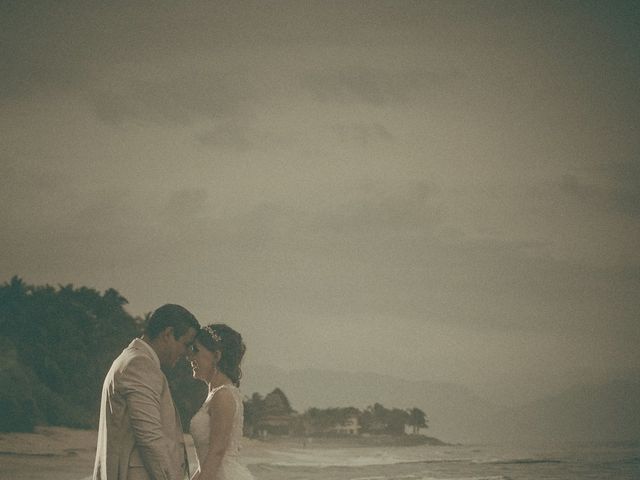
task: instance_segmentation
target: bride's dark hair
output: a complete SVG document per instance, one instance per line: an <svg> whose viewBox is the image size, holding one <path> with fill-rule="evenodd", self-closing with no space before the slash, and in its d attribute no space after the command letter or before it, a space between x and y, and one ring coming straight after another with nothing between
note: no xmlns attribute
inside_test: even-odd
<svg viewBox="0 0 640 480"><path fill-rule="evenodd" d="M221 357L217 367L221 372L228 376L235 386L239 386L242 375L240 364L245 353L246 347L240 334L226 324L210 324L200 329L195 338L206 348L212 352L221 351Z"/></svg>

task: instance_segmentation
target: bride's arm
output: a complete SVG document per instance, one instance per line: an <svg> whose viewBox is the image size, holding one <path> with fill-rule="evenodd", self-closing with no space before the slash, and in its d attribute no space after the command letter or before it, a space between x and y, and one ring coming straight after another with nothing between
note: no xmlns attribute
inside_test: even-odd
<svg viewBox="0 0 640 480"><path fill-rule="evenodd" d="M214 394L209 406L210 423L209 442L209 449L204 463L201 467L198 480L214 480L218 478L218 472L223 458L229 446L236 406L234 397L228 389L223 388Z"/></svg>

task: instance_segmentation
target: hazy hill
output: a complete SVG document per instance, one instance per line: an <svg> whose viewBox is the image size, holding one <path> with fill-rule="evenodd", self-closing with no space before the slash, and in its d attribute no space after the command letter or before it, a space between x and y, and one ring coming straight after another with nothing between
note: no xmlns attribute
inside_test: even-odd
<svg viewBox="0 0 640 480"><path fill-rule="evenodd" d="M571 387L562 393L515 408L509 409L496 416L494 421L487 426L487 433L492 437L507 440L552 441L558 442L599 440L614 441L640 440L640 380L615 380L597 385L580 385Z"/></svg>
<svg viewBox="0 0 640 480"><path fill-rule="evenodd" d="M487 402L465 387L453 384L421 381L413 382L389 376L367 373L334 372L312 369L288 371L268 366L248 366L242 388L246 395L256 391L264 394L276 387L283 389L295 409L302 411L309 407L350 406L362 408L375 402L391 407L403 408L417 406L425 411L429 420L429 434L449 442L493 441L498 442L625 440L640 438L640 381L618 380L595 386L574 386L559 394L517 407L506 409Z"/></svg>

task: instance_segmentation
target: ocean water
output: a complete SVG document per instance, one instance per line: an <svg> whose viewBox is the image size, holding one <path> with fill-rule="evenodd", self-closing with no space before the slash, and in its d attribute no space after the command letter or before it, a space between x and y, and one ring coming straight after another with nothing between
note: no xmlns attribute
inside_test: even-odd
<svg viewBox="0 0 640 480"><path fill-rule="evenodd" d="M541 448L528 448L504 446L452 446L440 447L428 446L412 447L324 449L315 447L266 452L263 457L245 458L244 461L258 480L542 480L614 479L619 480L640 480L640 444L619 443L595 445L575 444Z"/></svg>

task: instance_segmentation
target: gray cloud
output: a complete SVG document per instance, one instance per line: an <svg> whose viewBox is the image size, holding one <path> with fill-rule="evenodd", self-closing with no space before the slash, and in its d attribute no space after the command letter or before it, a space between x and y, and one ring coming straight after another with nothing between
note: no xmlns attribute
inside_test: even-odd
<svg viewBox="0 0 640 480"><path fill-rule="evenodd" d="M321 102L342 103L362 103L378 106L415 101L416 97L422 98L434 90L441 90L451 88L464 77L458 71L448 71L442 72L418 69L403 71L388 71L380 68L353 67L345 68L321 69L306 72L301 78L301 85L317 100Z"/></svg>
<svg viewBox="0 0 640 480"><path fill-rule="evenodd" d="M121 86L104 87L91 95L97 116L105 122L117 124L127 121L138 121L165 124L189 124L199 119L217 119L232 116L239 112L243 103L247 101L247 91L238 85L242 79L229 73L188 71L180 73L177 77L161 79L147 80L126 79Z"/></svg>
<svg viewBox="0 0 640 480"><path fill-rule="evenodd" d="M488 362L485 375L518 377L523 369L502 361L531 339L549 342L544 350L534 344L518 362L521 366L550 351L559 370L580 365L610 368L621 359L638 355L638 257L632 236L639 232L637 146L638 9L629 2L609 4L480 2L471 9L463 2L198 2L149 4L33 1L1 2L0 125L4 135L0 160L1 274L21 274L30 282L68 283L121 290L137 315L169 300L188 304L204 318L222 314L253 338L255 357L290 360L291 345L299 345L295 360L326 366L326 348L320 344L317 358L303 348L313 327L327 321L335 333L366 343L370 332L398 326L391 350L401 348L416 375L427 375L420 366L434 359L446 377L461 343ZM364 351L354 353L348 338L343 355L359 366L376 361ZM402 362L392 356L377 365L392 374L403 371ZM467 373L478 384L486 378Z"/></svg>
<svg viewBox="0 0 640 480"><path fill-rule="evenodd" d="M205 146L244 151L251 149L256 145L253 138L257 135L248 128L241 125L237 122L225 122L207 131L201 132L195 135L196 141Z"/></svg>
<svg viewBox="0 0 640 480"><path fill-rule="evenodd" d="M244 214L208 225L209 243L226 251L226 257L238 259L256 304L268 303L274 311L295 311L302 315L354 315L360 317L387 315L418 324L434 321L482 331L529 331L545 333L587 329L622 339L634 334L633 326L640 307L632 292L640 285L636 269L618 266L596 267L555 258L545 253L546 247L536 242L502 240L495 238L476 239L463 235L451 237L444 227L438 189L429 183L414 183L395 190L364 189L357 199L341 206L340 211L314 211L275 203L265 204Z"/></svg>
<svg viewBox="0 0 640 480"><path fill-rule="evenodd" d="M608 191L599 185L587 184L579 180L577 176L568 174L562 176L560 186L563 191L577 198L582 201L586 201L592 205L596 205L602 207L606 207L610 200Z"/></svg>
<svg viewBox="0 0 640 480"><path fill-rule="evenodd" d="M560 183L562 191L593 208L619 213L636 219L640 218L640 168L637 163L627 162L629 163L616 163L606 168L606 174L609 178L608 182L588 183L581 180L575 175L564 175Z"/></svg>
<svg viewBox="0 0 640 480"><path fill-rule="evenodd" d="M170 220L188 221L188 220L198 216L205 211L208 195L205 189L201 188L189 188L173 192L168 198L164 212Z"/></svg>
<svg viewBox="0 0 640 480"><path fill-rule="evenodd" d="M315 211L303 207L272 202L261 204L244 214L227 220L234 227L225 229L238 236L233 242L243 242L253 238L262 242L272 242L270 248L290 248L297 251L318 248L322 250L327 246L333 248L334 242L343 244L333 253L338 254L343 247L348 250L355 245L357 249L361 240L373 245L381 240L415 234L430 236L438 229L442 222L443 212L437 196L438 187L427 181L414 181L393 190L376 185L366 184L354 189L355 198L338 204L333 207Z"/></svg>
<svg viewBox="0 0 640 480"><path fill-rule="evenodd" d="M342 207L340 212L333 212L324 217L319 219L319 226L341 233L355 232L359 234L366 232L377 234L384 230L390 232L401 232L405 230L432 231L442 220L442 208L437 199L438 187L427 181L417 181L406 185L399 189L390 191L372 186L364 187L362 199Z"/></svg>
<svg viewBox="0 0 640 480"><path fill-rule="evenodd" d="M492 331L533 332L562 335L572 331L585 331L626 342L632 337L638 339L635 324L640 307L632 292L640 286L637 277L629 278L627 270L595 268L531 254L530 246L516 242L462 241L452 245L435 235L410 235L406 233L369 228L360 235L331 232L316 228L324 220L311 218L308 212L278 211L272 208L270 217L263 208L255 215L254 226L241 229L239 248L253 247L255 254L242 256L242 264L253 272L249 281L258 285L252 292L252 303L269 306L274 311L298 312L300 317L341 316L366 319L384 316L400 319L403 324L421 325L435 322L486 334Z"/></svg>
<svg viewBox="0 0 640 480"><path fill-rule="evenodd" d="M364 148L379 142L385 143L394 141L394 136L385 126L379 123L355 123L340 123L334 126L333 129L338 138L341 142L348 143L355 142Z"/></svg>
<svg viewBox="0 0 640 480"><path fill-rule="evenodd" d="M398 18L386 21L384 5L328 5L321 1L303 5L295 1L281 2L277 5L265 5L261 2L223 5L217 2L193 2L188 5L156 5L150 8L134 4L97 4L74 0L60 2L41 1L21 2L8 1L0 3L0 25L3 37L0 99L23 99L40 92L85 90L101 81L112 66L129 62L139 64L175 57L194 55L206 62L227 45L261 51L265 48L287 47L294 43L305 45L343 45L347 39L378 43L380 32L395 32L398 25L402 26L406 19ZM125 91L102 91L102 98L95 100L106 119L117 119L126 112L114 106L111 112L105 110L103 102L110 99L118 104L132 93L145 97L163 93L164 86L149 85L152 91L147 93L144 85L132 85ZM370 16L378 10L375 25L362 21L364 15ZM372 83L366 96L376 98L376 85ZM344 18L342 22L335 22L335 14ZM354 31L353 22L359 23L360 27ZM350 74L343 81L350 82Z"/></svg>
<svg viewBox="0 0 640 480"><path fill-rule="evenodd" d="M76 48L72 42L68 42L66 33L74 14L65 11L64 7L42 2L3 2L0 6L0 26L3 38L3 47L0 56L0 99L6 101L25 98L43 89L47 91L72 88L85 78L87 73L76 53Z"/></svg>
<svg viewBox="0 0 640 480"><path fill-rule="evenodd" d="M611 194L613 203L618 210L626 214L640 219L640 159L636 158L625 162L612 162L605 170L612 176L614 181L613 190Z"/></svg>
<svg viewBox="0 0 640 480"><path fill-rule="evenodd" d="M58 272L62 275L72 275L74 271L83 276L100 266L107 269L130 262L139 252L144 241L143 232L149 230L149 220L139 203L132 198L132 192L125 189L109 191L94 192L91 199L78 200L78 192L67 192L57 187L38 197L32 194L26 203L14 205L6 209L14 220L2 239L2 250L12 252L11 258L7 258L5 267L19 273L42 275L48 272Z"/></svg>

